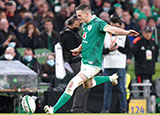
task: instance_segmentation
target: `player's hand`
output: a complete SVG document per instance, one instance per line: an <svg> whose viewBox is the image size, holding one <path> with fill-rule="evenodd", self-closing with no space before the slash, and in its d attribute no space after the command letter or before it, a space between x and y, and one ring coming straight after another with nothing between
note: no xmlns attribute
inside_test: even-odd
<svg viewBox="0 0 160 115"><path fill-rule="evenodd" d="M75 49L69 51L71 51L73 56L75 56L79 55L80 51L79 48L75 48Z"/></svg>
<svg viewBox="0 0 160 115"><path fill-rule="evenodd" d="M128 33L129 36L138 36L140 34L134 30L129 30Z"/></svg>

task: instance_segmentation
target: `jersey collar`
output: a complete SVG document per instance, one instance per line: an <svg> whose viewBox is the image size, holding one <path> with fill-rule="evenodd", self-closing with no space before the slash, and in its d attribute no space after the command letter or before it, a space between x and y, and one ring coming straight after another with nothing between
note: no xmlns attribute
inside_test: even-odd
<svg viewBox="0 0 160 115"><path fill-rule="evenodd" d="M90 22L86 23L87 25L91 23L92 23L92 22L96 17L96 15L92 15L92 18Z"/></svg>

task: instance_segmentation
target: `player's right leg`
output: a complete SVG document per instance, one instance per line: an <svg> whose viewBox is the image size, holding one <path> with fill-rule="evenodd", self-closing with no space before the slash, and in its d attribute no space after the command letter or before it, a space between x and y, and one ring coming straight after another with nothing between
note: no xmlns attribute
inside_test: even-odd
<svg viewBox="0 0 160 115"><path fill-rule="evenodd" d="M96 86L106 82L112 82L113 85L117 85L118 83L117 78L118 80L118 78L117 74L114 74L110 76L96 76L87 80L87 81L83 83L83 87L88 89Z"/></svg>
<svg viewBox="0 0 160 115"><path fill-rule="evenodd" d="M78 87L84 82L87 80L85 76L84 77L83 73L80 72L80 73L75 76L75 77L71 79L66 88L64 92L59 99L56 104L52 107L49 107L47 104L44 108L44 111L47 113L53 114L54 113L67 102L68 102L71 97L73 94L74 90Z"/></svg>
<svg viewBox="0 0 160 115"><path fill-rule="evenodd" d="M107 82L112 82L113 85L115 85L119 82L117 81L118 77L117 74L114 74L110 76L96 76L94 75L98 74L101 69L101 68L93 66L87 65L82 64L81 71L86 77L88 79L85 83L84 81L83 87L89 89L87 88L91 88L100 84Z"/></svg>

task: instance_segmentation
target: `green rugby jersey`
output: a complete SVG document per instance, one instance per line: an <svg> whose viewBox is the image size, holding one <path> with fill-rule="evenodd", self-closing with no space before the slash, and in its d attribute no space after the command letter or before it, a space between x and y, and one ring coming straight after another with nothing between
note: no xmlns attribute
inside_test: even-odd
<svg viewBox="0 0 160 115"><path fill-rule="evenodd" d="M104 28L107 24L106 22L102 20L95 16L93 20L92 19L89 23L85 23L83 24L83 28L82 39L83 37L82 46L82 53L81 51L82 56L82 60L83 64L87 64L100 67L102 66L102 53L104 41L105 33Z"/></svg>

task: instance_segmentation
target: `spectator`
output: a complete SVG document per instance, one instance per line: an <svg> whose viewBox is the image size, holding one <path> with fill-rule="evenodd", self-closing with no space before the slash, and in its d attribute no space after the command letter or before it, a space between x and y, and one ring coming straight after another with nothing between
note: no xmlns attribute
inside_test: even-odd
<svg viewBox="0 0 160 115"><path fill-rule="evenodd" d="M103 0L90 0L91 7L91 10L94 11L102 7L103 5ZM89 1L89 0L88 0L88 1Z"/></svg>
<svg viewBox="0 0 160 115"><path fill-rule="evenodd" d="M19 60L21 58L17 57L17 56L14 48L12 47L7 47L4 54L1 56L0 55L0 60Z"/></svg>
<svg viewBox="0 0 160 115"><path fill-rule="evenodd" d="M39 5L40 5L46 2L46 0L34 0L33 3L34 5L32 9L33 9L33 13L37 12L38 10Z"/></svg>
<svg viewBox="0 0 160 115"><path fill-rule="evenodd" d="M127 30L131 29L135 30L139 32L140 31L139 28L138 24L136 22L132 17L129 10L125 9L127 10L124 10L122 15L122 19L125 25L125 28L123 29ZM133 39L134 41L134 37L132 36L128 36L130 40L131 46L132 44Z"/></svg>
<svg viewBox="0 0 160 115"><path fill-rule="evenodd" d="M36 58L34 58L34 56L33 52L31 48L27 48L24 50L24 54L21 59L21 62L37 73L39 76L40 74L41 66L40 65Z"/></svg>
<svg viewBox="0 0 160 115"><path fill-rule="evenodd" d="M48 54L47 59L45 63L45 64L42 65L42 71L41 78L42 82L51 83L51 86L54 87L55 87L55 77L56 79L55 72L55 58L53 53L49 53L51 54Z"/></svg>
<svg viewBox="0 0 160 115"><path fill-rule="evenodd" d="M138 31L139 31L139 28L137 24L134 19L133 20L129 10L124 10L123 13L122 18L125 23L125 29L127 30L132 29Z"/></svg>
<svg viewBox="0 0 160 115"><path fill-rule="evenodd" d="M5 8L5 4L3 0L0 0L0 10L4 10Z"/></svg>
<svg viewBox="0 0 160 115"><path fill-rule="evenodd" d="M108 13L103 11L103 13L102 11L99 15L99 18L103 20L108 23L110 19L109 14Z"/></svg>
<svg viewBox="0 0 160 115"><path fill-rule="evenodd" d="M3 19L7 19L6 13L2 10L1 12L0 10L0 20Z"/></svg>
<svg viewBox="0 0 160 115"><path fill-rule="evenodd" d="M35 25L38 25L39 24L39 22L35 22L33 21L33 14L32 13L25 10L24 12L23 11L20 11L20 16L21 16L21 22L20 21L18 27L21 26L29 22L34 22ZM24 9L23 9L24 10ZM38 23L38 24L37 24Z"/></svg>
<svg viewBox="0 0 160 115"><path fill-rule="evenodd" d="M144 16L138 19L138 24L140 31L142 31L144 27L145 27L147 23L147 19L146 16Z"/></svg>
<svg viewBox="0 0 160 115"><path fill-rule="evenodd" d="M160 16L160 0L153 0L153 4L151 8L152 12L152 14L155 18L157 20Z"/></svg>
<svg viewBox="0 0 160 115"><path fill-rule="evenodd" d="M44 26L42 25L44 25L44 21L47 19L53 20L52 21L52 22L54 26L52 27L56 30L54 31L58 31L58 29L59 29L55 19L55 16L53 12L49 11L47 12L46 12L43 16L40 23L39 21L38 24L36 20L36 25L38 25L39 30L42 31L44 30Z"/></svg>
<svg viewBox="0 0 160 115"><path fill-rule="evenodd" d="M32 2L31 0L21 0L20 3L21 6L19 7L23 7L28 11L32 12L32 6L31 8Z"/></svg>
<svg viewBox="0 0 160 115"><path fill-rule="evenodd" d="M42 22L43 18L45 15L49 10L48 4L46 3L47 2L43 3L38 6L38 10L34 15L34 21L36 22ZM36 26L40 29L40 27L41 25ZM42 23L38 23L40 24Z"/></svg>
<svg viewBox="0 0 160 115"><path fill-rule="evenodd" d="M115 4L114 5L114 12L112 12L116 14L121 18L122 18L123 8L122 10L122 5L118 3L117 3Z"/></svg>
<svg viewBox="0 0 160 115"><path fill-rule="evenodd" d="M9 36L14 34L9 27L9 24L7 19L1 19L0 22L0 55L2 55L4 53L5 49L8 45L9 44L11 39L12 39L12 36Z"/></svg>
<svg viewBox="0 0 160 115"><path fill-rule="evenodd" d="M119 4L122 6L122 10L123 9L126 10L124 9L129 9L130 12L132 12L132 4L129 3L129 0L111 0L112 2L112 6L113 6L118 3Z"/></svg>
<svg viewBox="0 0 160 115"><path fill-rule="evenodd" d="M18 28L19 34L19 40L21 43L23 47L28 48L28 47L32 49L40 48L44 47L43 46L42 42L40 38L40 33L38 29L36 27L34 23L30 22L26 23L25 25L21 26Z"/></svg>
<svg viewBox="0 0 160 115"><path fill-rule="evenodd" d="M155 41L159 48L160 48L160 30L156 25L156 21L154 17L149 17L147 20L147 24L150 28L151 26L152 32L153 30L152 37Z"/></svg>
<svg viewBox="0 0 160 115"><path fill-rule="evenodd" d="M104 74L105 76L109 76L113 74L113 73L117 73L119 77L118 80L119 83L118 84L119 97L120 105L120 110L119 112L123 113L127 112L127 104L126 97L125 84L126 66L126 54L129 53L130 49L130 42L126 35L113 36L108 34L106 34L104 44L104 48L105 46L103 53L104 51L105 56L104 57L103 64L104 70ZM107 113L111 112L110 109L111 102L112 98L112 83L105 83L104 94L104 103L103 108L101 112L103 113ZM110 25L118 27L120 27L122 22L119 16L115 14L112 14L110 18Z"/></svg>
<svg viewBox="0 0 160 115"><path fill-rule="evenodd" d="M138 4L136 8L134 8L134 19L137 20L143 16L144 15L145 15L142 11L141 12L142 8L146 7L150 7L149 1L147 0L141 0L137 1L137 3Z"/></svg>
<svg viewBox="0 0 160 115"><path fill-rule="evenodd" d="M133 41L132 54L134 57L135 61L134 65L135 63L135 73L137 80L138 83L142 83L144 79L145 81L146 79L150 81L151 83L152 81L152 76L155 72L155 64L157 57L156 57L158 52L156 51L159 51L155 48L157 48L155 42L152 38L152 31L151 27L147 26L142 30L142 35L139 37L138 37Z"/></svg>
<svg viewBox="0 0 160 115"><path fill-rule="evenodd" d="M33 22L33 18L34 18L32 13L30 12L25 12L24 15L24 24L28 23L29 22Z"/></svg>
<svg viewBox="0 0 160 115"><path fill-rule="evenodd" d="M145 17L146 19L151 16L152 16L151 11L151 10L150 6L144 6L139 10L140 9L136 10L135 9L134 16L135 20L139 21L142 17Z"/></svg>
<svg viewBox="0 0 160 115"><path fill-rule="evenodd" d="M54 47L58 42L60 40L60 36L55 30L54 32L53 26L54 26L52 22L52 20L48 19L47 18L44 22L44 31L41 32L41 35L40 35L44 45L43 44L44 48L50 49L49 50L53 52L54 52Z"/></svg>
<svg viewBox="0 0 160 115"><path fill-rule="evenodd" d="M58 32L58 26L56 22L54 13L50 11L46 13L43 19L43 23L42 21L43 24L41 25L44 25L44 21L47 19L53 20L52 21L52 22L54 26L53 27L56 32ZM42 27L43 29L45 28L43 27Z"/></svg>
<svg viewBox="0 0 160 115"><path fill-rule="evenodd" d="M18 22L17 26L18 24L18 26L23 25L25 24L24 19L24 15L27 10L24 8L22 8L18 10L20 20L22 21Z"/></svg>
<svg viewBox="0 0 160 115"><path fill-rule="evenodd" d="M70 11L70 16L74 14L75 9L76 5L75 2L70 2L68 5L69 13Z"/></svg>
<svg viewBox="0 0 160 115"><path fill-rule="evenodd" d="M140 10L143 12L147 18L151 16L152 16L151 11L151 10L150 6L145 6Z"/></svg>
<svg viewBox="0 0 160 115"><path fill-rule="evenodd" d="M99 16L101 12L111 13L110 12L111 6L111 2L109 1L104 1L103 6L95 10L95 14L98 16Z"/></svg>
<svg viewBox="0 0 160 115"><path fill-rule="evenodd" d="M5 7L6 5L6 13L8 21L11 26L13 26L13 27L15 30L17 26L20 21L20 19L18 15L16 13L16 2L11 0L11 1L6 2Z"/></svg>
<svg viewBox="0 0 160 115"><path fill-rule="evenodd" d="M63 5L61 8L60 12L59 12L55 15L55 19L59 28L58 27L58 32L62 31L62 30L64 27L65 20L70 16L70 13L67 6Z"/></svg>
<svg viewBox="0 0 160 115"><path fill-rule="evenodd" d="M46 0L34 0L33 4L34 2L34 7L37 7L38 9L39 5L40 5L46 2Z"/></svg>

